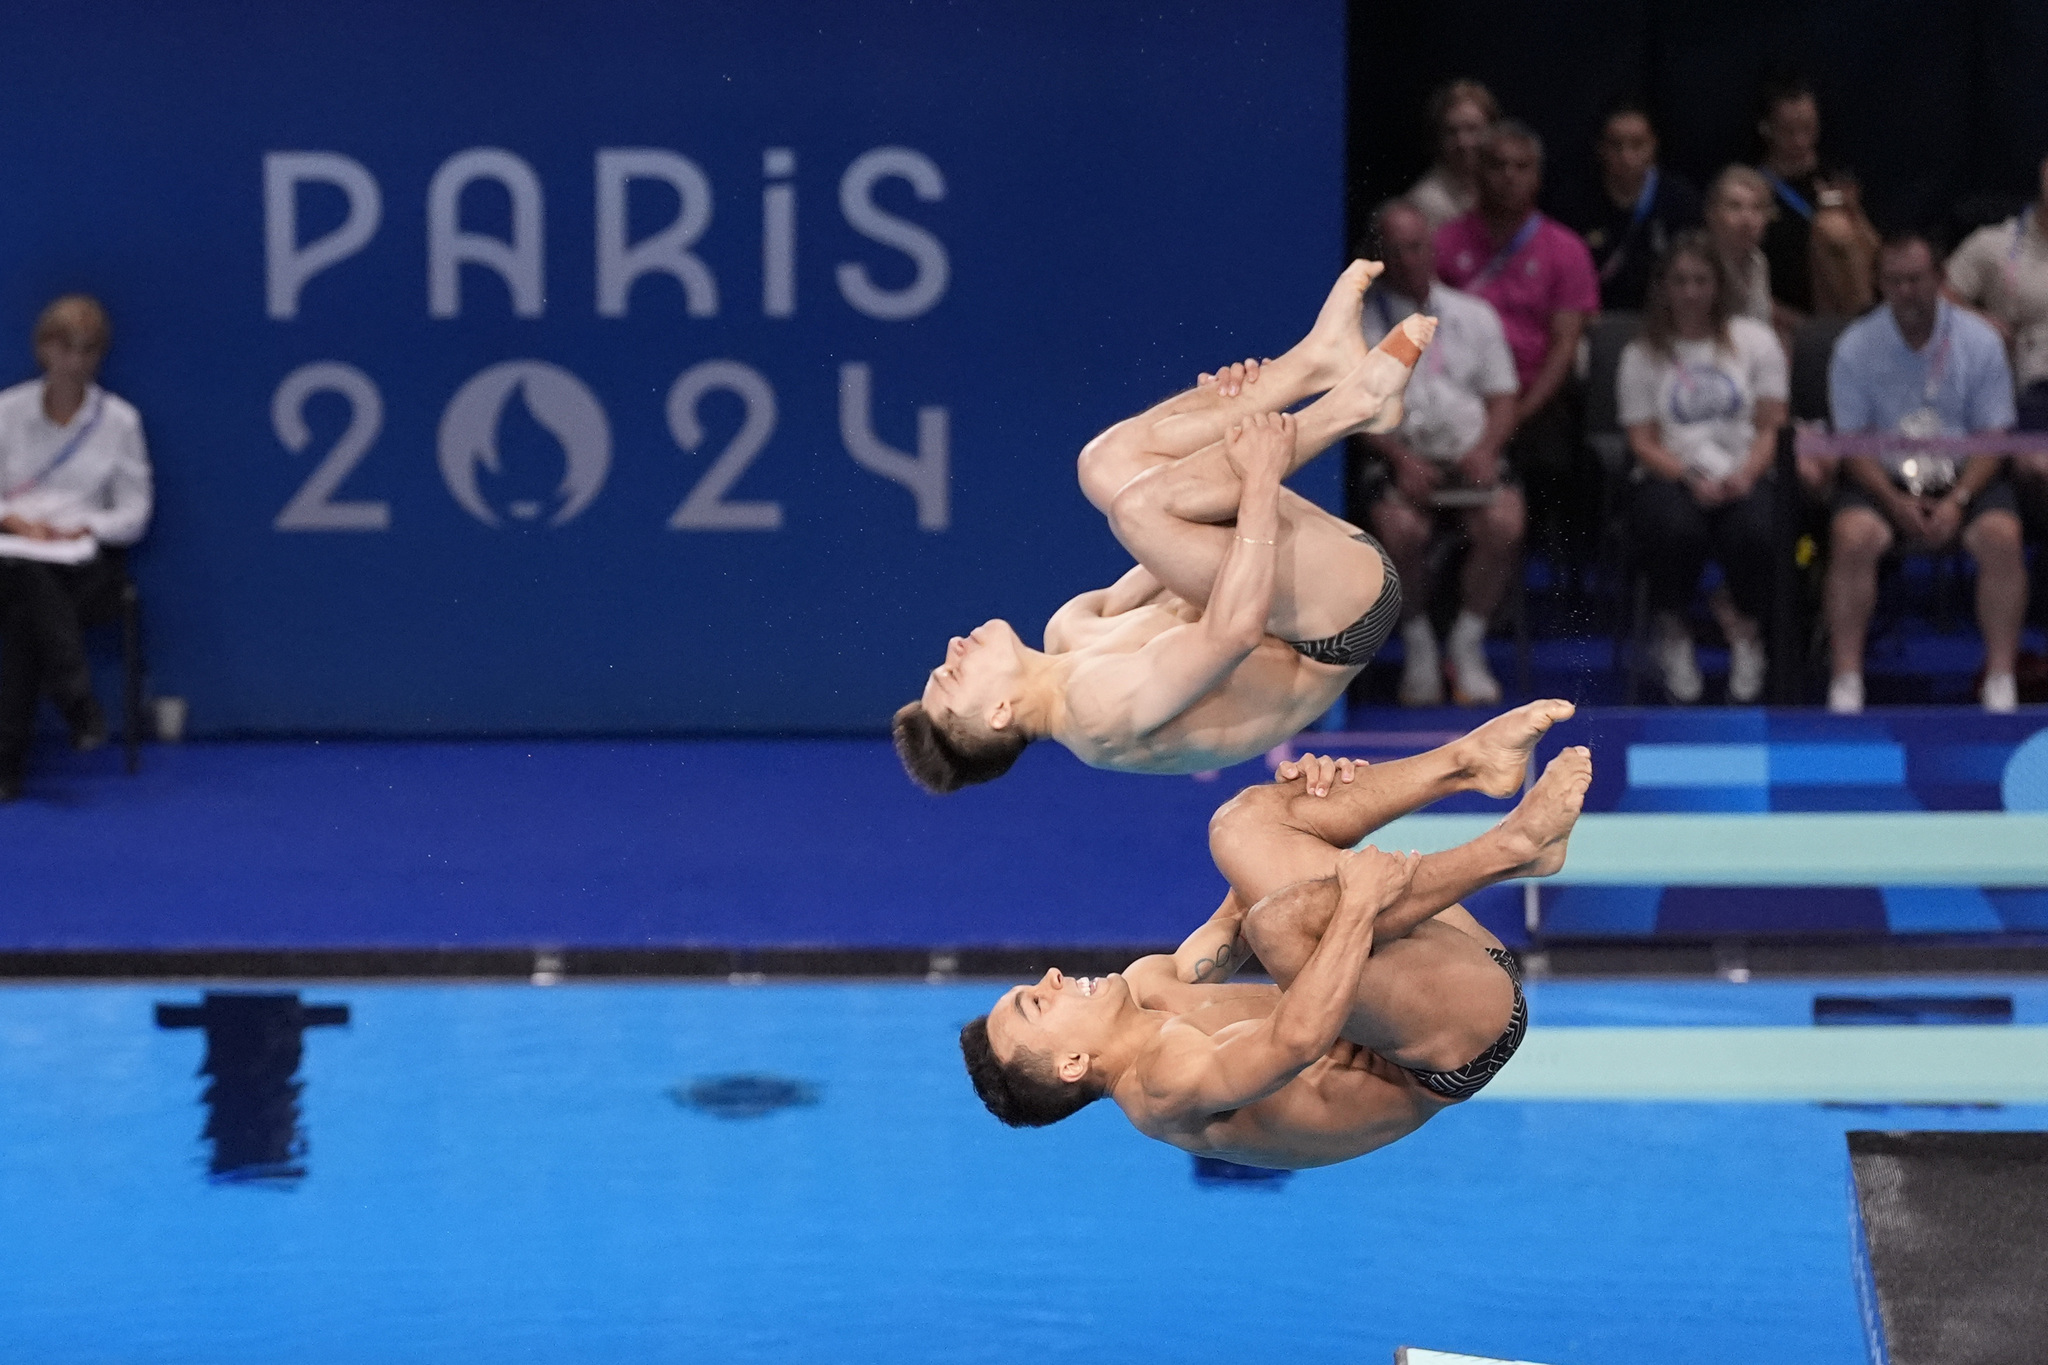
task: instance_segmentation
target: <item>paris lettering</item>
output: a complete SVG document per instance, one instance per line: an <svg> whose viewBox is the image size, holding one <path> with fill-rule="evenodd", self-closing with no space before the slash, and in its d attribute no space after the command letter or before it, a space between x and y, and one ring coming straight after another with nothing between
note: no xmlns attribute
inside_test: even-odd
<svg viewBox="0 0 2048 1365"><path fill-rule="evenodd" d="M457 506L488 527L516 520L557 527L579 516L602 492L613 459L610 420L597 395L580 376L544 358L512 357L484 368L457 387L444 408L434 443L441 476ZM736 305L732 292L696 250L715 216L711 181L693 160L669 148L599 148L594 157L595 290L587 304L598 318L628 317L642 279L662 279L677 290L686 316L713 319ZM427 183L425 304L430 319L461 318L465 266L497 274L517 318L544 318L551 303L545 276L546 193L526 160L503 148L469 148L444 159ZM272 523L283 532L377 532L392 526L390 503L347 496L345 483L373 452L384 425L384 403L376 380L354 364L325 358L287 372L273 393L270 425L286 451L316 463ZM274 151L263 162L266 313L287 327L305 316L307 285L347 264L385 229L382 186L363 162L332 151ZM678 450L711 462L664 523L674 531L778 531L785 524L781 503L729 496L748 468L768 451L779 415L776 390L761 371L737 359L717 357L684 368L667 389L662 412ZM835 305L883 322L909 321L936 307L951 281L945 244L927 228L878 204L876 186L901 180L921 204L943 200L946 180L934 161L912 148L883 145L856 156L838 177L837 209L849 230L909 262L908 281L883 285L862 259L834 263ZM851 359L837 365L837 425L846 456L859 468L906 490L908 519L929 533L949 526L949 410L916 404L915 450L895 449L876 436L874 367ZM788 147L763 150L760 314L787 319L798 314L796 156ZM478 474L500 471L499 421L514 400L561 446L565 472L553 496L496 506L482 493ZM508 231L500 237L463 224L463 191L486 181L510 200ZM665 187L677 204L671 221L636 238L629 231L628 199L637 183ZM348 407L347 425L325 452L315 452L305 404L318 393L338 396ZM301 190L311 185L339 192L346 207L339 224L308 238L300 225ZM711 452L698 405L714 391L737 397L744 411L739 430Z"/></svg>

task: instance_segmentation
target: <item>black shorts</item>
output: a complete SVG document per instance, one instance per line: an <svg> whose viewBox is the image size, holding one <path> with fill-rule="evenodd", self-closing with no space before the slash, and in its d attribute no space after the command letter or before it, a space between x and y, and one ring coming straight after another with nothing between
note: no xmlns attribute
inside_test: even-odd
<svg viewBox="0 0 2048 1365"><path fill-rule="evenodd" d="M1516 1051L1526 1032L1527 1012L1519 974L1511 956L1502 949L1486 948L1486 952L1507 972L1513 987L1513 999L1510 1020L1495 1042L1470 1062L1453 1071L1427 1071L1404 1067L1417 1082L1437 1096L1450 1101L1459 1101L1468 1098L1486 1085Z"/></svg>
<svg viewBox="0 0 2048 1365"><path fill-rule="evenodd" d="M2019 507L2016 491L2007 475L2001 472L1982 489L1965 509L1962 525L1967 526L1987 511L2001 510L2018 516ZM1845 476L1838 480L1830 516L1852 507L1868 508L1890 524L1890 518L1874 494L1853 478Z"/></svg>
<svg viewBox="0 0 2048 1365"><path fill-rule="evenodd" d="M1353 538L1371 546L1377 553L1383 568L1383 585L1378 597L1362 616L1337 634L1315 640L1287 642L1299 653L1317 662L1344 667L1362 667L1374 657L1399 621L1402 603L1400 580L1394 565L1381 544L1369 534L1361 532Z"/></svg>

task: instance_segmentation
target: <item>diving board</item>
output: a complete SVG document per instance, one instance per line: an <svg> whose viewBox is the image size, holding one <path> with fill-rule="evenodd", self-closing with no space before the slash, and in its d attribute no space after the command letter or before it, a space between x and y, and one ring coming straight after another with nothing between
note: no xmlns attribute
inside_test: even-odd
<svg viewBox="0 0 2048 1365"><path fill-rule="evenodd" d="M2048 814L1971 811L1881 812L1663 813L1591 813L1579 818L1565 868L1548 882L1567 885L2048 887ZM1497 823L1498 817L1467 814L1416 814L1397 819L1364 841L1394 850L1442 851L1475 838Z"/></svg>
<svg viewBox="0 0 2048 1365"><path fill-rule="evenodd" d="M1533 1028L1509 1064L1474 1098L1480 1101L1537 1100L1579 1101L1807 1102L1956 1104L2048 1102L2048 1027L1984 1025L1878 1027Z"/></svg>

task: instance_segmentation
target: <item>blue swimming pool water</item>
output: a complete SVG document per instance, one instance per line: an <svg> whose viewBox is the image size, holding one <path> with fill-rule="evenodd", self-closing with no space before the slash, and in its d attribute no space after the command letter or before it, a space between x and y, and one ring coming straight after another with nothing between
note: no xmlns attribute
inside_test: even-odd
<svg viewBox="0 0 2048 1365"><path fill-rule="evenodd" d="M1464 1105L1386 1151L1269 1187L1198 1187L1187 1156L1136 1137L1107 1105L1039 1134L1001 1130L971 1099L951 1036L994 992L987 984L428 986L335 984L299 988L307 1003L346 1002L351 1024L308 1031L300 1074L305 1178L287 1187L210 1182L201 1127L198 1033L157 1028L152 1006L201 997L183 984L0 988L0 1358L36 1362L640 1362L1387 1361L1397 1341L1573 1365L1863 1359L1849 1270L1843 1132L1850 1127L2044 1127L2048 1109L1845 1111L1806 1105L1502 1103ZM1535 1025L1798 1023L1810 1018L1811 985L1548 985L1533 990ZM813 1086L816 1101L749 1119L721 1119L679 1104L669 1089L709 1075L766 1072ZM2048 990L2018 989L2016 1023L2048 1019Z"/></svg>

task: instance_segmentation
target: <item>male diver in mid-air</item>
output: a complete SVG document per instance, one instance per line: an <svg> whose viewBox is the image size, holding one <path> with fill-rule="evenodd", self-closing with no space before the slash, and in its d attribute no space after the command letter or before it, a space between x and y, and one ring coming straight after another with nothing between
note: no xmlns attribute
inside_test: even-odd
<svg viewBox="0 0 2048 1365"><path fill-rule="evenodd" d="M1502 715L1453 743L1423 755L1371 767L1311 756L1279 768L1278 782L1247 788L1217 811L1210 823L1211 854L1232 888L1219 911L1174 954L1141 958L1124 972L1093 980L1068 978L1054 968L1033 984L1016 987L960 1033L967 1069L986 1106L1012 1126L1044 1126L1107 1096L1143 1134L1190 1151L1272 1169L1313 1167L1347 1160L1393 1142L1483 1086L1519 1045L1527 1020L1519 980L1502 945L1456 902L1463 896L1505 878L1549 875L1560 868L1592 774L1588 750L1567 747L1499 825L1471 843L1440 854L1400 856L1351 846L1385 822L1457 791L1512 795L1541 734L1574 712L1568 701L1539 701ZM1223 983L1254 952L1277 985Z"/></svg>
<svg viewBox="0 0 2048 1365"><path fill-rule="evenodd" d="M1008 623L995 619L952 641L920 698L898 710L893 727L897 749L914 780L940 793L994 778L1034 739L1052 737L1092 766L1145 773L1190 773L1238 763L1286 740L1328 709L1382 644L1401 612L1398 580L1383 550L1364 533L1281 486L1281 481L1344 436L1398 424L1401 392L1436 323L1412 316L1368 350L1359 324L1362 295L1380 266L1359 260L1342 274L1307 337L1277 360L1228 366L1190 390L1108 429L1081 451L1082 488L1139 564L1115 584L1072 599L1047 622L1043 652L1027 647ZM1298 416L1285 410L1320 393Z"/></svg>

